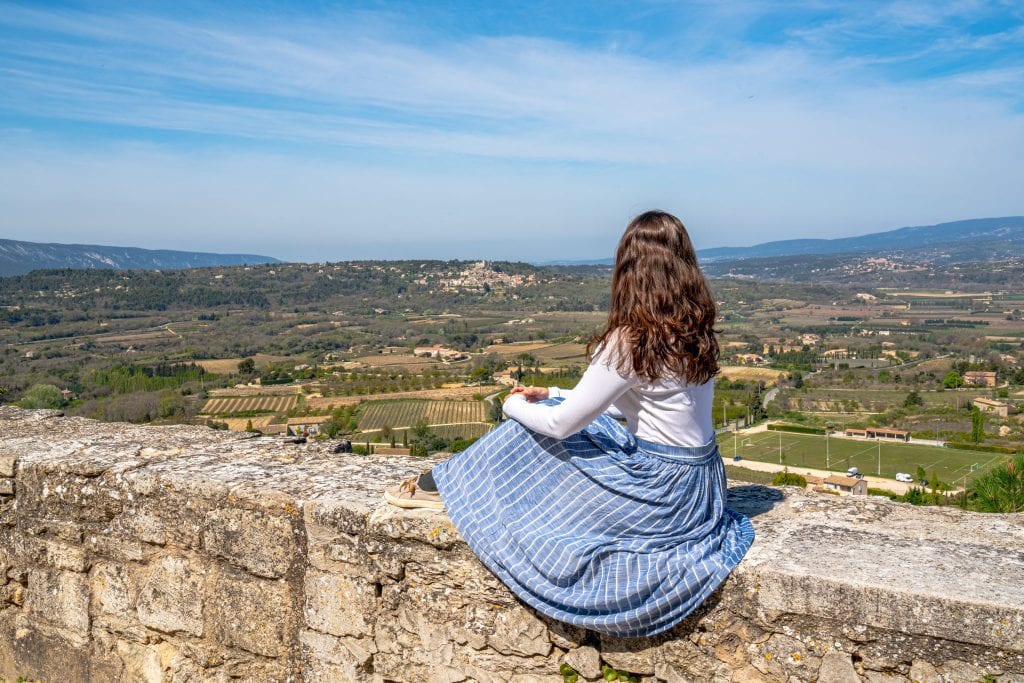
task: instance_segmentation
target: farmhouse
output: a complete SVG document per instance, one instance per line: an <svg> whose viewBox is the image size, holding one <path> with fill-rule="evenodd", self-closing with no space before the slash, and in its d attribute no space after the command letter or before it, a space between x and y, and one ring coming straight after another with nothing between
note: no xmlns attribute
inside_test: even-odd
<svg viewBox="0 0 1024 683"><path fill-rule="evenodd" d="M837 491L841 494L852 495L867 495L867 484L866 480L857 478L837 475L833 475L824 479L823 486L825 490Z"/></svg>
<svg viewBox="0 0 1024 683"><path fill-rule="evenodd" d="M1018 412L1017 407L1013 405L999 401L982 397L974 398L973 405L982 412L996 415L1000 417L1007 417Z"/></svg>
<svg viewBox="0 0 1024 683"><path fill-rule="evenodd" d="M516 382L512 374L514 370L510 369L498 371L493 373L493 379L495 383L508 386L515 386Z"/></svg>
<svg viewBox="0 0 1024 683"><path fill-rule="evenodd" d="M993 371L968 371L963 374L963 379L965 384L973 386L991 387L995 387L997 383L997 373Z"/></svg>
<svg viewBox="0 0 1024 683"><path fill-rule="evenodd" d="M742 364L747 365L762 365L765 361L764 357L760 355L751 353L747 353L743 354L738 354L735 359Z"/></svg>
<svg viewBox="0 0 1024 683"><path fill-rule="evenodd" d="M769 355L794 352L799 352L803 350L803 345L799 344L785 343L778 343L774 344L764 343L762 350L762 354Z"/></svg>
<svg viewBox="0 0 1024 683"><path fill-rule="evenodd" d="M287 435L292 436L309 436L319 434L320 426L332 418L328 415L322 416L312 416L289 418L287 422Z"/></svg>
<svg viewBox="0 0 1024 683"><path fill-rule="evenodd" d="M907 442L910 440L910 433L906 431L894 429L877 427L871 427L864 429L846 428L843 434L848 437L854 437L870 439L876 439L895 440Z"/></svg>
<svg viewBox="0 0 1024 683"><path fill-rule="evenodd" d="M416 347L413 355L421 357L431 357L443 360L454 360L459 359L465 356L462 352L449 348L438 345L427 347Z"/></svg>

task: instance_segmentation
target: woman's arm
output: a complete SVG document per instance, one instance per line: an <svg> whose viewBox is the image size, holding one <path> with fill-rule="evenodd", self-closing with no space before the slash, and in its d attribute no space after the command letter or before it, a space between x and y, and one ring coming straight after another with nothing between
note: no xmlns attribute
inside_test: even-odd
<svg viewBox="0 0 1024 683"><path fill-rule="evenodd" d="M587 369L573 391L561 390L553 396L563 396L565 401L555 406L530 403L522 393L510 394L504 405L505 413L531 430L560 439L564 438L580 430L608 408L622 394L637 383L636 377L622 375L604 354L599 354Z"/></svg>
<svg viewBox="0 0 1024 683"><path fill-rule="evenodd" d="M557 387L549 387L549 397L558 398L556 397L568 398L574 390L572 389L565 389ZM625 415L613 404L611 404L604 410L604 414L617 419L625 419Z"/></svg>

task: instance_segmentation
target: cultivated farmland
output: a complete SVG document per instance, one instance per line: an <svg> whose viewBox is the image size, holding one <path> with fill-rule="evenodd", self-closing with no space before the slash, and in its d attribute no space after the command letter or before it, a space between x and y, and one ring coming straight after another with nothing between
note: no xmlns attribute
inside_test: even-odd
<svg viewBox="0 0 1024 683"><path fill-rule="evenodd" d="M747 366L721 366L721 375L730 380L757 381L764 381L767 383L775 382L779 377L785 374L784 372L776 369Z"/></svg>
<svg viewBox="0 0 1024 683"><path fill-rule="evenodd" d="M220 397L210 399L206 401L201 412L207 415L229 415L241 413L282 413L294 408L298 400L298 396L293 394L285 396L272 396Z"/></svg>
<svg viewBox="0 0 1024 683"><path fill-rule="evenodd" d="M451 424L430 426L430 430L435 434L447 440L464 439L473 439L481 437L490 430L491 425L484 423L461 423L457 424ZM351 437L355 442L370 441L382 441L384 436L382 430L370 430L361 432ZM404 437L411 433L411 429L401 429L392 432L397 444L402 443Z"/></svg>
<svg viewBox="0 0 1024 683"><path fill-rule="evenodd" d="M377 430L387 427L394 429L410 428L422 420L429 425L438 425L472 423L485 423L485 407L482 401L433 401L402 400L396 401L368 402L359 422L360 431Z"/></svg>

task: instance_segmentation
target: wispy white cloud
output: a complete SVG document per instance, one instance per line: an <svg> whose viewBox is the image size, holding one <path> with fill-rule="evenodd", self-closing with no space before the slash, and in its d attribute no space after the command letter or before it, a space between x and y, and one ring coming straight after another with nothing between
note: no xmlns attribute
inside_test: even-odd
<svg viewBox="0 0 1024 683"><path fill-rule="evenodd" d="M557 218L585 201L623 215L643 200L682 206L707 221L719 242L744 242L762 236L764 222L790 233L830 232L1013 211L1007 188L1024 150L1020 95L1024 66L1004 59L936 73L891 73L890 67L960 50L992 50L1012 43L1021 26L976 36L948 27L991 3L858 3L855 10L838 13L836 3L784 3L793 12L825 12L828 20L776 32L774 41L749 39L765 15L763 3L709 3L680 21L681 49L650 52L619 31L610 43L587 44L521 34L449 36L378 14L335 14L317 19L268 17L178 19L128 10L106 13L3 6L0 86L7 94L0 110L34 132L0 154L9 187L0 227L9 230L26 222L95 215L99 226L116 187L129 186L159 212L173 212L180 195L162 191L168 185L194 188L201 199L190 203L196 221L240 227L252 219L240 200L227 215L185 178L197 159L196 140L209 140L212 150L197 156L221 172L203 177L226 196L246 198L257 216L302 215L305 224L320 224L307 208L372 215L371 199L401 203L401 192L374 190L371 182L404 189L435 212L411 212L449 236L469 237L450 225L453 213L466 209L468 225L480 222L492 204L504 212L503 229L541 220L541 211L528 219L515 188ZM942 35L900 51L849 48L849 42L867 41L880 24L888 30L936 30ZM88 181L34 160L60 157L56 144L77 164L106 168ZM361 188L344 207L316 198L335 186L322 175ZM100 127L71 141L42 120ZM250 168L262 168L261 177L302 177L305 185L269 187L253 178ZM585 220L565 220L568 245L599 216L584 210ZM26 172L59 201L47 203L38 191L24 194ZM122 142L102 148L96 130L113 132ZM253 196L242 190L243 178L263 188ZM160 136L184 133L209 137L167 140ZM133 138L147 142L143 149L122 143ZM572 189L549 193L543 182ZM132 214L129 203L113 222ZM88 187L94 202L74 188ZM548 222L535 235L551 234ZM149 163L161 172L140 172Z"/></svg>

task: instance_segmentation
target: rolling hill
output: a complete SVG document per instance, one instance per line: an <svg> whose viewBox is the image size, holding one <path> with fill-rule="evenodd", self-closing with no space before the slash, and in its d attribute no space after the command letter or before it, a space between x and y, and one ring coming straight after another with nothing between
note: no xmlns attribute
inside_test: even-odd
<svg viewBox="0 0 1024 683"><path fill-rule="evenodd" d="M746 247L720 247L697 250L700 261L704 265L745 260L811 256L869 254L873 256L894 256L910 260L933 261L952 263L1000 260L1024 256L1024 216L972 219L925 226L915 226L845 238L823 239L794 239L768 242ZM566 260L543 262L537 265L611 265L613 258L606 259Z"/></svg>
<svg viewBox="0 0 1024 683"><path fill-rule="evenodd" d="M278 259L264 256L244 254L223 254L91 245L40 243L0 239L0 276L17 275L40 269L123 269L163 270L232 265L278 263Z"/></svg>
<svg viewBox="0 0 1024 683"><path fill-rule="evenodd" d="M1014 250L1006 256L1024 254L1024 215L1009 217L971 219L928 226L903 227L898 229L853 237L830 239L797 239L768 242L748 247L726 247L703 249L698 252L703 263L731 260L788 256L866 253L882 253L900 252L907 256L914 255L923 258L933 258L945 255L947 260L965 261L988 260L991 252L1000 245L1006 250Z"/></svg>

